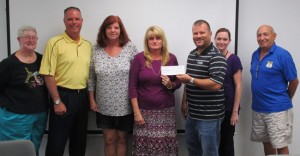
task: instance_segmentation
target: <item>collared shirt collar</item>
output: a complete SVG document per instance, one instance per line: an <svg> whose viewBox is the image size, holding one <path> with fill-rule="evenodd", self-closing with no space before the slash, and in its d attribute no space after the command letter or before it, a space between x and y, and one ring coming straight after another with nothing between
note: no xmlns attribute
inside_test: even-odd
<svg viewBox="0 0 300 156"><path fill-rule="evenodd" d="M208 52L215 51L219 51L215 49L215 46L214 48L212 41L209 46L202 52L201 53L200 55L198 52L198 48L195 49L194 52L195 50L194 54L198 56L202 55L206 55Z"/></svg>
<svg viewBox="0 0 300 156"><path fill-rule="evenodd" d="M65 31L63 35L63 36L65 40L69 43L72 43L81 44L83 38L82 37L81 35L80 38L79 42L77 42L69 37L66 33Z"/></svg>
<svg viewBox="0 0 300 156"><path fill-rule="evenodd" d="M277 46L275 42L274 43L270 49L269 51L270 53L274 53Z"/></svg>
<svg viewBox="0 0 300 156"><path fill-rule="evenodd" d="M267 53L274 53L277 46L275 42L274 43L271 47ZM259 54L261 50L261 48L260 47L256 50Z"/></svg>

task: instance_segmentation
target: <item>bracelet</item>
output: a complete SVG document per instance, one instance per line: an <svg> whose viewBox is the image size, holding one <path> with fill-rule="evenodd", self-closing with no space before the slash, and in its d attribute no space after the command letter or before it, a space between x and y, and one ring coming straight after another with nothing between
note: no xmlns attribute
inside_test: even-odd
<svg viewBox="0 0 300 156"><path fill-rule="evenodd" d="M170 87L166 86L168 90L169 89L172 89L173 87L173 83L171 83Z"/></svg>

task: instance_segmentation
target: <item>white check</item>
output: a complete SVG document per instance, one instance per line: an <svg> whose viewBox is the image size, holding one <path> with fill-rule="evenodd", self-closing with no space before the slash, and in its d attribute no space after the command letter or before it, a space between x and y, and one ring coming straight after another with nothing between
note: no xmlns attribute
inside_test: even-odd
<svg viewBox="0 0 300 156"><path fill-rule="evenodd" d="M174 75L181 74L185 74L185 66L181 65L179 66L162 66L161 69L161 74L164 75Z"/></svg>

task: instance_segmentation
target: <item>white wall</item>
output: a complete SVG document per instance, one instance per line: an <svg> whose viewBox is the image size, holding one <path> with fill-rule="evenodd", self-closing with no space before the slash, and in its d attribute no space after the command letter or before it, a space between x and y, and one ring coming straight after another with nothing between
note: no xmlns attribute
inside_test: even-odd
<svg viewBox="0 0 300 156"><path fill-rule="evenodd" d="M0 0L0 61L5 58L7 57L7 37L6 39L7 34L5 33L7 33L6 24L6 4L5 0Z"/></svg>
<svg viewBox="0 0 300 156"><path fill-rule="evenodd" d="M130 38L136 45L139 51L143 51L143 39L147 28L152 25L157 25L163 28L166 34L169 46L169 50L176 55L180 65L185 65L188 53L195 48L192 38L191 28L194 21L202 18L207 20L211 25L213 33L220 27L226 27L232 30L232 44L235 40L235 16L236 0L189 0L189 4L182 0L153 0L149 1L133 0L119 1L121 0L96 0L78 1L74 0L70 1L53 0L49 1L33 0L27 0L27 4L22 0L10 0L10 24L11 46L12 52L19 48L16 40L13 39L17 37L16 30L22 25L31 25L36 26L39 38L36 50L42 54L47 40L55 35L62 33L65 29L63 22L63 10L70 6L76 6L80 8L83 18L83 25L81 34L95 45L98 30L103 20L109 15L118 15L122 19ZM180 114L180 107L183 88L176 90L176 125L178 130L184 129L184 121ZM89 130L93 130L97 129L94 119L90 119ZM206 7L198 9L202 5ZM233 43L230 48L234 47ZM34 16L34 14L40 14Z"/></svg>
<svg viewBox="0 0 300 156"><path fill-rule="evenodd" d="M298 69L298 76L299 78L300 64L299 42L300 40L300 17L299 19L300 11L299 7L300 5L300 1L298 0L240 0L240 5L238 39L238 53L244 66L243 75L243 95L241 105L242 105L242 109L240 113L240 121L238 125L237 134L235 138L236 140L236 152L238 156L255 156L262 155L263 151L262 144L250 142L251 118L251 94L250 85L251 81L250 72L250 61L253 51L257 49L258 45L256 41L256 31L259 26L263 24L268 24L273 26L277 34L276 44L285 48L291 53ZM295 95L293 100L294 108L294 123L293 142L290 146L290 153L300 155L300 151L299 147L300 143L300 104L299 106L300 98L300 86Z"/></svg>
<svg viewBox="0 0 300 156"><path fill-rule="evenodd" d="M296 64L298 71L300 71L300 56L298 43L300 40L300 20L298 16L300 15L300 0L295 0L240 0L239 16L238 47L238 54L244 66L243 75L243 95L241 104L242 108L240 114L240 121L237 127L237 134L235 137L236 156L259 156L263 155L263 151L262 144L250 142L251 118L251 97L250 84L251 80L249 71L251 54L257 48L256 33L257 28L262 24L268 24L272 25L277 33L276 43L290 51ZM294 108L294 125L293 142L290 146L290 154L300 154L300 125L299 121L300 117L300 105L299 107L300 99L300 87L293 98ZM2 48L6 49L6 32L2 32L6 26L3 23L5 19L3 14L5 5L4 1L0 1L0 7L1 11L0 18L0 50L0 56L6 56L7 51L2 49ZM100 149L102 144L103 143L97 142L101 139L101 136L94 136L100 138L89 140L89 149ZM184 143L180 141L180 148L184 148ZM221 19L223 15L218 15ZM179 156L184 156L187 154L182 154ZM44 145L41 150L43 153ZM43 146L45 142L43 139Z"/></svg>

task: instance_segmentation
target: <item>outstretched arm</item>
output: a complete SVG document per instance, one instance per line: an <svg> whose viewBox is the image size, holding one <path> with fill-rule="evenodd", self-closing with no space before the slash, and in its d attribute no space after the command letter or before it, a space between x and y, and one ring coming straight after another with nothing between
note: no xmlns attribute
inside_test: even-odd
<svg viewBox="0 0 300 156"><path fill-rule="evenodd" d="M195 85L206 90L216 91L221 89L222 85L216 82L211 80L210 78L200 79L194 78L194 83L193 81L194 85ZM192 77L187 74L180 74L176 76L181 82L185 83L189 83L192 78Z"/></svg>

